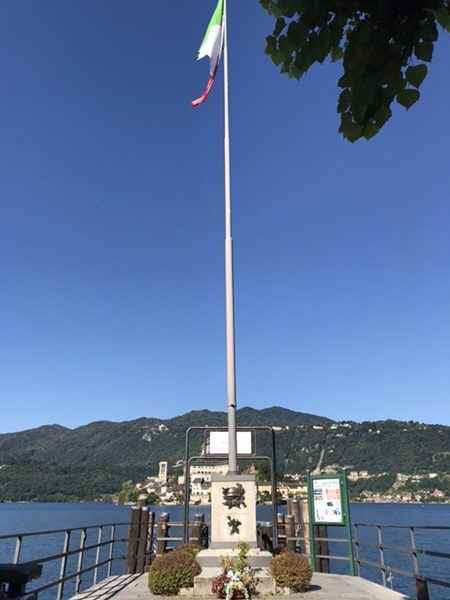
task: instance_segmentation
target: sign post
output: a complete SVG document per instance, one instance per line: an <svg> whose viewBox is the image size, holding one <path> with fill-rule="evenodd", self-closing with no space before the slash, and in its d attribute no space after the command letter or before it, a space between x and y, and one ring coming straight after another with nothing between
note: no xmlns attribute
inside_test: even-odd
<svg viewBox="0 0 450 600"><path fill-rule="evenodd" d="M344 471L340 473L321 475L313 475L309 472L307 476L308 495L309 531L311 559L313 570L315 567L314 525L320 525L340 526L345 527L347 536L347 545L349 565L349 574L354 576L354 560L351 523L349 505L346 473Z"/></svg>

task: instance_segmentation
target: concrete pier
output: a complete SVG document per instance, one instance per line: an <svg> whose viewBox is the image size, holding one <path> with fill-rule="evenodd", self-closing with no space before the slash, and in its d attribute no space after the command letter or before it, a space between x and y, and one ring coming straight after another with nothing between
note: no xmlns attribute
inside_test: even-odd
<svg viewBox="0 0 450 600"><path fill-rule="evenodd" d="M412 600L407 596L361 578L342 575L333 575L314 573L309 591L299 594L293 594L289 596L264 596L263 598L275 600L286 600L290 598L298 600ZM75 596L70 600L108 600L114 598L114 600L155 600L167 598L173 600L174 596L167 597L161 596L155 596L150 593L148 586L148 574L142 575L130 575L111 577L97 585ZM205 598L214 598L214 596L205 596Z"/></svg>

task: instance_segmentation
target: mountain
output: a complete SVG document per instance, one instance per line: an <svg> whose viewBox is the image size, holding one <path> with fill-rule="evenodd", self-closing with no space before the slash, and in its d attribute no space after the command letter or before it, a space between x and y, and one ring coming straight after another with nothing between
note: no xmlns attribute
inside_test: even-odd
<svg viewBox="0 0 450 600"><path fill-rule="evenodd" d="M119 491L124 480L142 481L145 477L157 474L159 462L165 460L169 462L169 472L182 462L184 455L186 428L194 426L227 426L226 412L194 411L166 420L147 417L120 423L99 421L74 429L51 425L16 433L0 434L0 500L88 500ZM450 471L450 427L395 421L380 421L372 423L336 423L324 417L275 407L259 410L246 407L237 411L238 426L276 426L277 468L280 474L297 473L320 466L324 468L332 465L377 473L410 473L433 471L446 473ZM256 455L267 455L271 436L266 432L258 432L256 436ZM199 454L203 440L203 431L192 434L192 453Z"/></svg>

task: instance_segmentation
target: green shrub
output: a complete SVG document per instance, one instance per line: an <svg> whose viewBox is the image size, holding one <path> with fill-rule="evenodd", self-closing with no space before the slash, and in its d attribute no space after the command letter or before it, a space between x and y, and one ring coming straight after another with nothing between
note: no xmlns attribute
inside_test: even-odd
<svg viewBox="0 0 450 600"><path fill-rule="evenodd" d="M290 551L285 551L273 557L269 565L269 569L276 582L277 586L283 588L290 588L295 590L302 591L307 587L310 582L312 575L312 570L308 559L303 555Z"/></svg>
<svg viewBox="0 0 450 600"><path fill-rule="evenodd" d="M149 570L149 588L152 593L156 595L176 595L181 588L186 588L193 587L194 583L194 577L201 571L193 553L182 548L163 555L155 559L152 563Z"/></svg>
<svg viewBox="0 0 450 600"><path fill-rule="evenodd" d="M185 544L180 546L175 550L178 552L182 551L187 552L193 556L196 557L198 553L202 550L202 547L196 544Z"/></svg>

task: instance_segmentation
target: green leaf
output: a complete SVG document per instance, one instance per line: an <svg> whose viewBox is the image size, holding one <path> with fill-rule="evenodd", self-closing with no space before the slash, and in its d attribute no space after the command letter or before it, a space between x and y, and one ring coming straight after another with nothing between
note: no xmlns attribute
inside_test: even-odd
<svg viewBox="0 0 450 600"><path fill-rule="evenodd" d="M287 60L288 61L284 61L280 69L280 73L290 73L291 61Z"/></svg>
<svg viewBox="0 0 450 600"><path fill-rule="evenodd" d="M287 37L286 35L281 35L279 38L278 43L279 49L283 54L285 58L289 58L294 50L295 50L295 46L292 43Z"/></svg>
<svg viewBox="0 0 450 600"><path fill-rule="evenodd" d="M380 128L377 124L373 123L369 123L364 129L362 133L363 137L368 140L375 136L380 130Z"/></svg>
<svg viewBox="0 0 450 600"><path fill-rule="evenodd" d="M420 65L408 67L406 71L406 78L408 82L412 85L417 88L420 86L427 74L428 70L426 64L420 64Z"/></svg>
<svg viewBox="0 0 450 600"><path fill-rule="evenodd" d="M348 121L344 124L343 122L339 130L343 135L347 139L352 143L361 137L362 133L362 127L356 124L351 121Z"/></svg>
<svg viewBox="0 0 450 600"><path fill-rule="evenodd" d="M345 112L349 106L351 98L351 93L349 89L345 89L340 93L337 109L338 112L341 113Z"/></svg>
<svg viewBox="0 0 450 600"><path fill-rule="evenodd" d="M448 32L450 32L450 13L448 9L442 8L436 12L436 18L439 24Z"/></svg>
<svg viewBox="0 0 450 600"><path fill-rule="evenodd" d="M313 62L318 61L320 57L320 44L318 36L316 33L312 33L309 37L308 44L311 56Z"/></svg>
<svg viewBox="0 0 450 600"><path fill-rule="evenodd" d="M335 17L329 26L330 30L332 44L336 47L340 46L342 40L343 34L344 25L345 21L342 20Z"/></svg>
<svg viewBox="0 0 450 600"><path fill-rule="evenodd" d="M299 21L290 23L288 30L287 35L290 41L296 46L302 46L305 42L307 38L308 30L304 23L300 19Z"/></svg>
<svg viewBox="0 0 450 600"><path fill-rule="evenodd" d="M348 73L344 73L344 74L338 81L338 86L342 88L350 87L353 83L353 79Z"/></svg>
<svg viewBox="0 0 450 600"><path fill-rule="evenodd" d="M289 79L290 78L294 78L298 80L299 80L304 73L304 71L296 66L295 62L292 62L288 74Z"/></svg>
<svg viewBox="0 0 450 600"><path fill-rule="evenodd" d="M282 32L286 25L286 22L284 18L278 18L276 22L276 23L273 34L276 37L278 37L281 32Z"/></svg>
<svg viewBox="0 0 450 600"><path fill-rule="evenodd" d="M389 119L392 115L392 113L391 109L387 106L382 105L379 109L374 116L374 120L380 129Z"/></svg>
<svg viewBox="0 0 450 600"><path fill-rule="evenodd" d="M276 18L278 18L282 16L282 12L276 3L272 3L270 7L270 13Z"/></svg>
<svg viewBox="0 0 450 600"><path fill-rule="evenodd" d="M350 110L352 115L353 115L354 119L357 123L361 123L364 119L367 109L367 105L361 102L357 101L354 100L351 104Z"/></svg>
<svg viewBox="0 0 450 600"><path fill-rule="evenodd" d="M405 89L397 94L397 102L403 106L408 110L413 104L419 100L420 94L418 90L412 89Z"/></svg>
<svg viewBox="0 0 450 600"><path fill-rule="evenodd" d="M271 54L271 58L275 65L279 65L284 61L284 57L283 53L278 50L274 50L276 51Z"/></svg>
<svg viewBox="0 0 450 600"><path fill-rule="evenodd" d="M429 62L432 60L433 46L432 42L425 41L427 42L421 42L415 45L414 52L417 58L424 61Z"/></svg>
<svg viewBox="0 0 450 600"><path fill-rule="evenodd" d="M331 53L331 58L332 62L336 62L342 58L343 56L343 51L341 47L336 47L335 49L334 47Z"/></svg>
<svg viewBox="0 0 450 600"><path fill-rule="evenodd" d="M269 55L270 57L277 49L277 42L275 37L273 36L270 36L266 37L266 43L265 54Z"/></svg>
<svg viewBox="0 0 450 600"><path fill-rule="evenodd" d="M430 21L425 21L419 25L419 31L421 36L423 40L429 42L435 42L438 38L438 32L435 21L428 22Z"/></svg>

